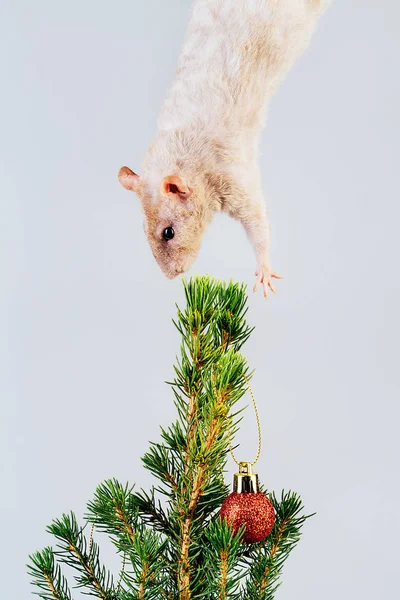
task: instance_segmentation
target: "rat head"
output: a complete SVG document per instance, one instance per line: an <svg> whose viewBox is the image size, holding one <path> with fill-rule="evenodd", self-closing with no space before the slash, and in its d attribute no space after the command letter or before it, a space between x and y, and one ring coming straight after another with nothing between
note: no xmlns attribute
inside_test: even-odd
<svg viewBox="0 0 400 600"><path fill-rule="evenodd" d="M154 256L165 275L171 279L188 270L196 259L201 243L202 236L208 220L205 201L200 192L188 186L181 176L175 175L164 177L160 181L153 183L137 175L127 167L121 167L118 176L120 182L126 189L136 192L141 201L145 219L144 228Z"/></svg>

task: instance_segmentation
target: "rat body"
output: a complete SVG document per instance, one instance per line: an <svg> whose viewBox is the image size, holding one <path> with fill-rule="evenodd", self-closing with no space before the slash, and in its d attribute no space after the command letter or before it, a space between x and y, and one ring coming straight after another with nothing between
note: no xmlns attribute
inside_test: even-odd
<svg viewBox="0 0 400 600"><path fill-rule="evenodd" d="M258 158L259 136L265 120L268 101L281 80L308 43L318 18L327 2L323 0L201 0L195 0L176 73L162 108L158 122L158 134L146 154L143 167L143 175L139 177L127 167L120 168L119 179L124 187L137 193L141 201L145 219L145 230L155 258L167 277L172 278L188 270L197 256L204 231L216 212L223 211L242 223L255 252L257 264L255 291L262 283L265 297L268 287L275 292L271 278L279 277L271 268L269 253L269 226L265 201L263 196Z"/></svg>

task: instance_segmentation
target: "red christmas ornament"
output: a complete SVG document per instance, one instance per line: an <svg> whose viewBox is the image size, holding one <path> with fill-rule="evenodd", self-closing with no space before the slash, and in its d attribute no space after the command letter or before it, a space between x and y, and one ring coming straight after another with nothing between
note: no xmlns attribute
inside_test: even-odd
<svg viewBox="0 0 400 600"><path fill-rule="evenodd" d="M221 508L220 515L221 519L227 521L236 533L244 523L246 526L243 536L243 541L249 543L259 542L266 538L270 533L274 525L275 519L275 512L272 503L264 493L259 491L258 476L256 473L252 473L251 463L241 462L239 465L239 473L234 475L234 491L224 501Z"/></svg>

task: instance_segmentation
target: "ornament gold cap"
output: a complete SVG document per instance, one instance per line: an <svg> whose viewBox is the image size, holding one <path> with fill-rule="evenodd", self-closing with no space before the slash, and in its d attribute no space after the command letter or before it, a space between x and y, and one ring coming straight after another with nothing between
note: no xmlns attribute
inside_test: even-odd
<svg viewBox="0 0 400 600"><path fill-rule="evenodd" d="M252 464L249 462L239 462L239 472L235 474L234 473L233 491L237 493L259 493L258 474L252 472Z"/></svg>

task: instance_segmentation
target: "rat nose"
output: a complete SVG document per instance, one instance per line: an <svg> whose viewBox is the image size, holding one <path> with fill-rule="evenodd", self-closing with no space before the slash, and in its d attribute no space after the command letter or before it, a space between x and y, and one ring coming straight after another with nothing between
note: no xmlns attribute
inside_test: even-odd
<svg viewBox="0 0 400 600"><path fill-rule="evenodd" d="M180 268L172 268L164 270L164 272L168 279L173 279L178 276L184 272L184 269Z"/></svg>

